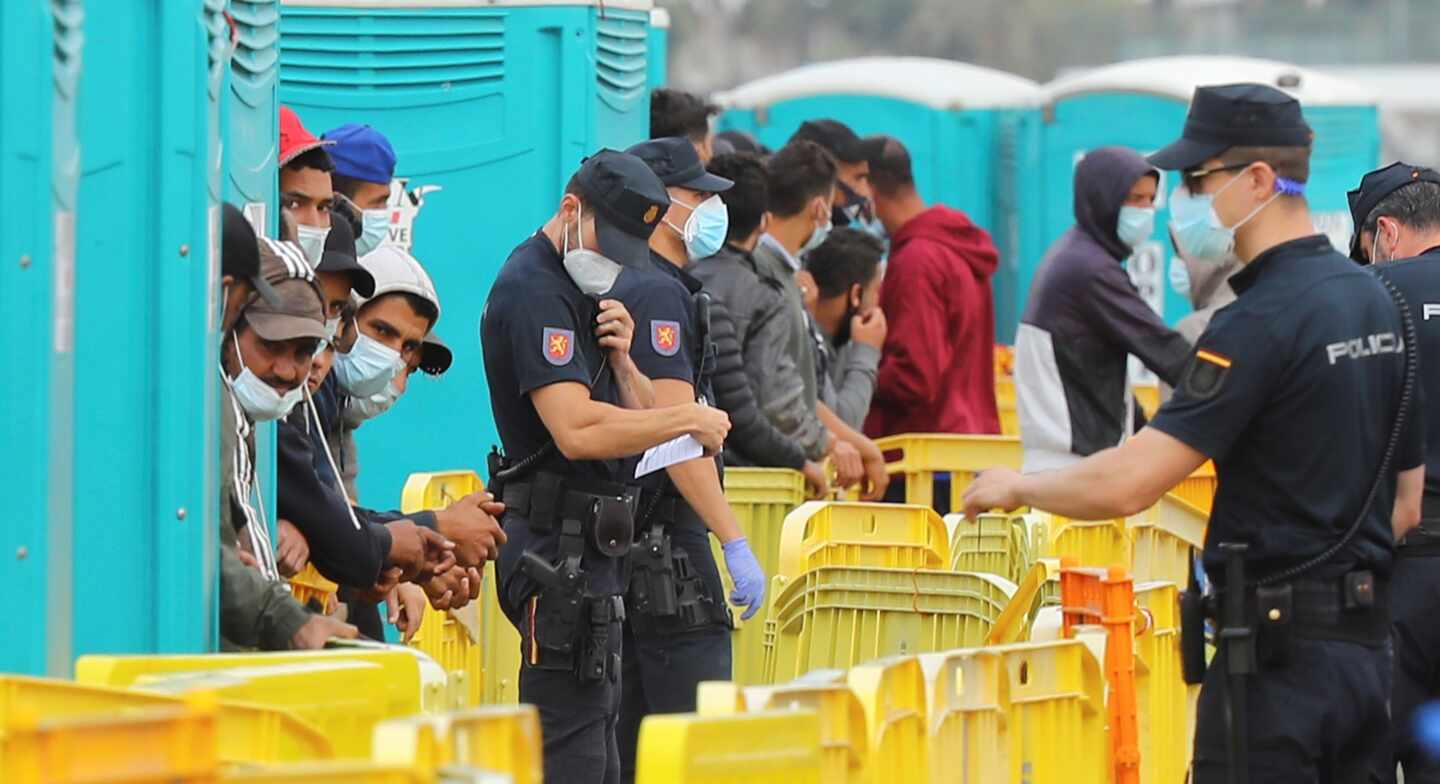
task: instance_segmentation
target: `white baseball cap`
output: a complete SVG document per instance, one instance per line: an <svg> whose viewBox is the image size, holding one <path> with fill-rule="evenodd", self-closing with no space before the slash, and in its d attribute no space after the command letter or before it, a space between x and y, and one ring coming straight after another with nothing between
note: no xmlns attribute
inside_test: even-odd
<svg viewBox="0 0 1440 784"><path fill-rule="evenodd" d="M375 282L373 294L369 297L359 298L361 305L386 294L407 293L415 295L432 303L438 314L441 308L437 292L430 277L418 260L401 248L391 245L384 245L359 258L360 264L373 275Z"/></svg>

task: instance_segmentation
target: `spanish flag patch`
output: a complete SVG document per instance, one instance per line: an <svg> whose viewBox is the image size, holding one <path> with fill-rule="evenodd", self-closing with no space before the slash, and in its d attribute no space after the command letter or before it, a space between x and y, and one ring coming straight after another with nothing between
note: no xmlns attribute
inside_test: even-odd
<svg viewBox="0 0 1440 784"><path fill-rule="evenodd" d="M1230 358L1208 349L1198 349L1185 373L1182 383L1182 387L1186 394L1197 399L1208 399L1218 393L1222 387L1233 364Z"/></svg>
<svg viewBox="0 0 1440 784"><path fill-rule="evenodd" d="M1224 356L1205 349L1201 349L1196 351L1196 359L1211 363L1223 369L1229 369L1232 364L1231 360Z"/></svg>

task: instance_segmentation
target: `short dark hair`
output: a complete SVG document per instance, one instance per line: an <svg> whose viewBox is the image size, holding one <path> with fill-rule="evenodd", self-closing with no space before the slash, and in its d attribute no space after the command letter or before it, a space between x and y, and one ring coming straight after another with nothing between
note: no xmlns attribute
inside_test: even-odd
<svg viewBox="0 0 1440 784"><path fill-rule="evenodd" d="M650 114L650 138L685 137L695 142L703 141L710 130L709 119L720 111L719 107L704 100L695 94L670 88L657 88L652 92Z"/></svg>
<svg viewBox="0 0 1440 784"><path fill-rule="evenodd" d="M1417 181L1406 184L1392 192L1379 202L1366 218L1359 231L1375 231L1380 217L1389 217L1409 229L1419 231L1431 231L1440 227L1440 184L1424 181Z"/></svg>
<svg viewBox="0 0 1440 784"><path fill-rule="evenodd" d="M891 195L901 191L914 189L914 182L912 162L906 146L893 136L877 135L868 137L861 143L870 167L870 183L872 190L884 195Z"/></svg>
<svg viewBox="0 0 1440 784"><path fill-rule="evenodd" d="M335 167L332 159L324 147L316 147L301 153L284 165L284 169L294 171L310 168L317 169L329 173L333 173Z"/></svg>
<svg viewBox="0 0 1440 784"><path fill-rule="evenodd" d="M865 286L875 277L885 250L883 243L870 233L849 227L836 227L823 242L806 255L805 266L815 280L821 297L830 298L845 294L855 285Z"/></svg>
<svg viewBox="0 0 1440 784"><path fill-rule="evenodd" d="M765 163L769 192L771 212L786 217L800 213L814 197L828 195L834 188L838 178L838 167L833 156L821 146L811 141L796 141L787 144L771 156Z"/></svg>
<svg viewBox="0 0 1440 784"><path fill-rule="evenodd" d="M719 155L712 159L708 167L710 173L732 180L734 185L729 189L718 194L725 204L729 215L728 241L737 242L749 237L760 227L764 214L770 206L766 171L764 165L756 154L737 152Z"/></svg>
<svg viewBox="0 0 1440 784"><path fill-rule="evenodd" d="M1306 183L1310 175L1310 161L1312 148L1308 146L1300 147L1293 146L1277 147L1254 146L1230 148L1219 155L1220 160L1227 165L1257 162L1264 162L1276 172L1277 176L1300 183Z"/></svg>
<svg viewBox="0 0 1440 784"><path fill-rule="evenodd" d="M373 303L392 296L398 296L404 299L414 314L426 319L432 328L438 319L439 312L435 305L427 299L411 292L401 291L393 291L382 294L362 304L361 309Z"/></svg>

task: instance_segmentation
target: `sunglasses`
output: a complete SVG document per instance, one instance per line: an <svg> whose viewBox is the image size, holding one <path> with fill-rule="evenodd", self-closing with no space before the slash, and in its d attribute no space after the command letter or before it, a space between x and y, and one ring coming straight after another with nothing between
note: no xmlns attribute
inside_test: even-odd
<svg viewBox="0 0 1440 784"><path fill-rule="evenodd" d="M1182 182L1188 192L1192 194L1198 194L1204 179L1213 174L1222 172L1242 170L1255 163L1255 161L1218 166L1208 169L1193 170L1182 174Z"/></svg>

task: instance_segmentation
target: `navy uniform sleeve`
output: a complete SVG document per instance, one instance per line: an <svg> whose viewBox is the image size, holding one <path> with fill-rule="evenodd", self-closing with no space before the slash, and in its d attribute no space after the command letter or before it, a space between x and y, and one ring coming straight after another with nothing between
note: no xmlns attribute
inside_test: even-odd
<svg viewBox="0 0 1440 784"><path fill-rule="evenodd" d="M1174 437L1213 460L1222 459L1271 398L1280 372L1277 358L1285 356L1263 324L1248 316L1240 316L1212 323L1211 328L1202 336L1194 354L1183 371L1173 396L1148 425Z"/></svg>
<svg viewBox="0 0 1440 784"><path fill-rule="evenodd" d="M627 288L623 299L635 322L635 332L630 351L631 357L640 372L652 380L668 379L694 383L693 369L694 309L689 294L679 282L659 275L648 275Z"/></svg>
<svg viewBox="0 0 1440 784"><path fill-rule="evenodd" d="M1401 472L1425 465L1426 457L1426 438L1427 430L1426 413L1427 403L1424 383L1420 380L1425 377L1423 372L1424 362L1423 354L1417 350L1415 354L1415 383L1407 415L1405 430L1401 437L1397 464Z"/></svg>
<svg viewBox="0 0 1440 784"><path fill-rule="evenodd" d="M523 395L541 387L562 382L577 382L589 387L591 380L586 370L577 340L593 340L594 325L578 323L582 321L564 299L553 293L516 302L506 309L503 326L518 386L518 393Z"/></svg>

